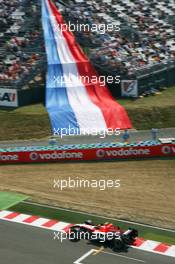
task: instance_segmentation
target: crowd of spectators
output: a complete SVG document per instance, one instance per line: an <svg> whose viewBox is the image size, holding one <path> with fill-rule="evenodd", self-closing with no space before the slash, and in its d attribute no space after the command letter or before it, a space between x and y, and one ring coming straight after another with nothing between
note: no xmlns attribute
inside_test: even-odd
<svg viewBox="0 0 175 264"><path fill-rule="evenodd" d="M23 10L23 8L22 3L25 1L21 0L11 0L13 1L7 0L0 0L0 23L1 33L7 29L10 30L11 27L20 27L21 23L22 25L23 19L21 15L20 18L18 14L18 18L14 19L12 19L13 15L17 14L15 12L21 13Z"/></svg>
<svg viewBox="0 0 175 264"><path fill-rule="evenodd" d="M2 59L0 62L0 85L2 86L7 84L8 85L12 84L13 86L26 78L31 72L35 67L41 58L40 51L43 52L43 43L41 40L42 33L35 21L37 16L39 19L38 12L40 15L40 7L38 7L36 1L24 0L0 0L0 17L1 15L0 23L1 27L0 42L0 55Z"/></svg>
<svg viewBox="0 0 175 264"><path fill-rule="evenodd" d="M86 46L91 47L90 52L90 58L94 64L99 65L108 71L122 75L132 75L139 69L150 67L150 69L153 65L166 63L171 60L175 60L175 28L170 24L168 18L175 15L175 9L174 0L102 0L87 0L77 0L71 1L67 0L68 4L65 8L62 7L64 16L67 22L69 21L75 24L88 24L90 27L95 24L99 26L102 25L112 25L120 28L120 31L107 31L103 33L101 30L88 30L74 32L78 40ZM41 16L41 8L38 1L32 0L0 0L0 56L3 60L0 60L0 82L7 83L13 81L19 82L23 78L29 75L31 71L38 63L41 59L41 53L44 52L44 45L42 39L42 33L39 20Z"/></svg>
<svg viewBox="0 0 175 264"><path fill-rule="evenodd" d="M0 74L0 80L5 82L5 81L7 82L20 80L21 77L27 77L25 76L29 75L30 71L35 64L36 66L36 62L38 59L38 54L35 54L35 53L31 55L30 56L26 54L22 54L21 56L16 56L12 55L7 58L9 59L5 62L5 66L4 64L0 64L0 72L3 72L1 73Z"/></svg>
<svg viewBox="0 0 175 264"><path fill-rule="evenodd" d="M120 0L95 0L97 1L89 0L77 0L75 1L70 1L68 6L64 9L64 15L67 21L72 21L73 23L88 24L90 25L95 24L112 24L120 27L120 31L106 31L104 35L99 31L85 30L87 31L78 31L74 33L85 45L90 43L92 46L90 54L92 61L96 64L98 64L113 72L124 74L131 75L139 69L152 66L156 64L165 63L170 60L175 60L175 28L167 22L169 16L175 15L175 7L174 0Z"/></svg>

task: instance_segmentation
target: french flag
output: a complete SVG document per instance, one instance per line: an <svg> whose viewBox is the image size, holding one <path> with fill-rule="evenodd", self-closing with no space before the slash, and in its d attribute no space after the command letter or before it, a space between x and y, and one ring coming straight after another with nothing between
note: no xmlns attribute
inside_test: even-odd
<svg viewBox="0 0 175 264"><path fill-rule="evenodd" d="M131 128L131 123L124 108L113 99L106 85L102 86L99 81L95 82L91 80L96 76L98 81L98 74L76 41L74 36L68 27L63 26L65 23L61 14L51 0L42 0L42 20L47 58L48 66L46 82L46 107L50 118L53 134L55 131L60 133L63 129L65 134L72 134L71 130L75 134L81 134L81 131L91 131L95 129L97 131L102 131Z"/></svg>

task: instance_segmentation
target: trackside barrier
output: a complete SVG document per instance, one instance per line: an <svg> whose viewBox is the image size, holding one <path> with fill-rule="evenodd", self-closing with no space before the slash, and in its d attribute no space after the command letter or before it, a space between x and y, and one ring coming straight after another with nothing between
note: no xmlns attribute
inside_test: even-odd
<svg viewBox="0 0 175 264"><path fill-rule="evenodd" d="M81 149L59 150L42 150L26 151L4 152L0 152L0 164L17 163L37 163L48 162L71 161L91 161L108 160L127 159L142 158L165 157L175 157L175 144L158 144L160 145L148 146L126 147L104 148Z"/></svg>

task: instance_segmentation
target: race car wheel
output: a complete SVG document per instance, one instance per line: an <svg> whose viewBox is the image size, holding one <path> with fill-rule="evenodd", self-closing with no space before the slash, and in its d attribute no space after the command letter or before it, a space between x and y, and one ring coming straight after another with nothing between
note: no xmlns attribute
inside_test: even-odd
<svg viewBox="0 0 175 264"><path fill-rule="evenodd" d="M70 230L72 231L69 233L69 240L72 242L78 242L80 239L80 229L78 228L74 228Z"/></svg>
<svg viewBox="0 0 175 264"><path fill-rule="evenodd" d="M123 250L122 249L124 248L124 244L122 240L120 239L118 239L114 238L112 242L112 247L113 251Z"/></svg>

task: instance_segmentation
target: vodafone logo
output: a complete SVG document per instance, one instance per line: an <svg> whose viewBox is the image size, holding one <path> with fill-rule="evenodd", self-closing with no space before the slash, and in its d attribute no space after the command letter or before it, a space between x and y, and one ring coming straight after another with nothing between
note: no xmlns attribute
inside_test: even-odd
<svg viewBox="0 0 175 264"><path fill-rule="evenodd" d="M59 152L55 152L57 151L50 153L43 153L31 152L29 156L31 161L40 160L52 160L69 159L82 159L83 157L83 153L81 152L65 152L67 151Z"/></svg>
<svg viewBox="0 0 175 264"><path fill-rule="evenodd" d="M19 156L16 154L11 155L13 154L0 154L0 161L18 161L19 160Z"/></svg>
<svg viewBox="0 0 175 264"><path fill-rule="evenodd" d="M175 147L166 145L164 146L163 146L161 150L163 154L168 155L172 153L175 153Z"/></svg>
<svg viewBox="0 0 175 264"><path fill-rule="evenodd" d="M106 150L100 149L96 151L96 156L99 158L104 158L105 156L113 158L114 157L123 157L138 156L142 155L143 156L149 156L150 154L150 149L144 148L135 149L133 148L120 148L122 149L118 149Z"/></svg>
<svg viewBox="0 0 175 264"><path fill-rule="evenodd" d="M105 155L105 151L103 149L99 149L98 151L97 149L96 156L99 158L103 158Z"/></svg>
<svg viewBox="0 0 175 264"><path fill-rule="evenodd" d="M150 149L144 148L137 148L139 149L134 148L130 148L124 149L126 148L122 148L118 150L112 150L106 151L107 154L110 158L110 156L114 157L118 156L119 157L123 157L121 156L125 157L126 155L126 157L133 156L141 156L139 155L145 156L149 156L150 154Z"/></svg>
<svg viewBox="0 0 175 264"><path fill-rule="evenodd" d="M38 153L34 152L33 152L31 153L30 154L30 159L33 160L33 161L38 159L39 157Z"/></svg>

